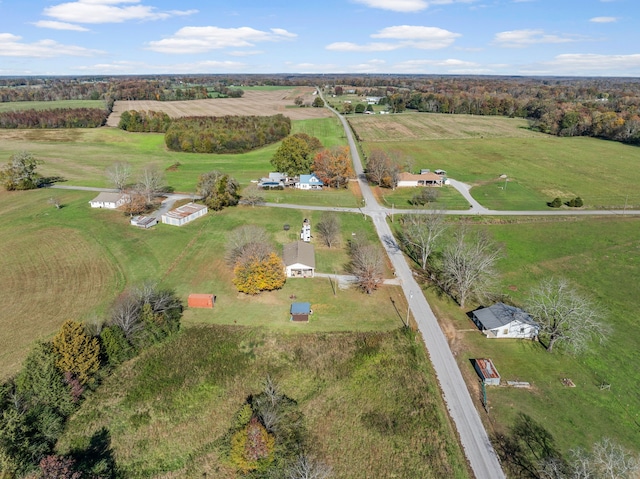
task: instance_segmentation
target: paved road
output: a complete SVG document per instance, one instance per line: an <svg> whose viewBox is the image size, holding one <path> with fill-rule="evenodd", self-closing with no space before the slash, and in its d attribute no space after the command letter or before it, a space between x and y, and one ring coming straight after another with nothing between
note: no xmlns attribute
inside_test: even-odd
<svg viewBox="0 0 640 479"><path fill-rule="evenodd" d="M468 389L445 337L438 323L396 241L386 220L388 210L379 205L364 177L364 173L358 150L349 126L344 118L336 111L332 109L342 122L350 147L355 170L366 205L362 210L372 218L379 237L391 261L418 326L435 370L448 410L455 424L468 461L477 479L501 479L505 477L497 457L478 413L471 399Z"/></svg>

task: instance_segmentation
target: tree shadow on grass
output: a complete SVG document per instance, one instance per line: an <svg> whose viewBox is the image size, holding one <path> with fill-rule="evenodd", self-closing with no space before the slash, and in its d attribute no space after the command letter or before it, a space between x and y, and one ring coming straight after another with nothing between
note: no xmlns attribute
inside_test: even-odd
<svg viewBox="0 0 640 479"><path fill-rule="evenodd" d="M76 449L72 451L71 456L75 461L77 469L85 473L90 477L94 477L102 479L114 479L118 478L116 463L111 446L111 438L109 430L104 427L95 432L89 440L87 447L83 449Z"/></svg>

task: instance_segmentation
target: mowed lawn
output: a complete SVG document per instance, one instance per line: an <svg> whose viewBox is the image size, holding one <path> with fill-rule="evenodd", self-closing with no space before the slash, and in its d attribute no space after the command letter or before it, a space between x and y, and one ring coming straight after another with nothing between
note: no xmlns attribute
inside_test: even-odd
<svg viewBox="0 0 640 479"><path fill-rule="evenodd" d="M476 309L471 304L465 311L430 290L428 297L437 314L451 322L451 329L445 328L461 367L474 391L474 399L480 399L478 380L469 359L487 357L493 360L504 382L510 380L531 382L532 389L487 388L490 411L488 416L482 413L490 430L503 433L512 423L518 413L527 413L552 434L563 451L579 446L587 448L604 437L609 437L633 450L640 450L638 427L640 423L640 390L637 368L637 352L640 348L640 337L636 332L638 326L637 311L640 306L636 285L640 283L640 241L637 218L593 218L546 221L521 219L513 222L504 219L481 226L505 247L506 257L499 262L498 291L522 306L533 286L544 278L559 277L568 279L581 293L606 311L605 321L611 331L605 344L594 344L590 352L574 357L557 350L551 355L537 342L514 340L489 340L482 335L464 313ZM562 378L570 378L577 387L570 388L563 385ZM611 389L601 389L601 384L609 384Z"/></svg>
<svg viewBox="0 0 640 479"><path fill-rule="evenodd" d="M411 158L416 171L422 168L445 169L450 177L473 185L472 194L481 204L492 209L511 210L539 210L548 208L546 203L559 196L564 202L576 197L583 198L585 208L640 208L640 194L636 186L640 181L640 148L619 143L584 137L560 138L526 130L526 120L462 115L412 114L350 117L350 121L361 140L366 155L377 148Z"/></svg>
<svg viewBox="0 0 640 479"><path fill-rule="evenodd" d="M281 253L282 245L297 238L303 218L309 218L314 226L319 221L320 212L259 207L239 207L215 213L182 228L160 225L148 231L131 227L127 217L120 212L90 208L88 202L96 193L59 190L37 190L25 192L0 192L0 269L3 273L0 278L0 376L4 377L16 371L35 340L50 337L65 319L100 321L104 319L111 303L124 288L151 279L176 290L185 301L189 293L214 293L219 301L214 311L185 311L184 324L216 323L258 325L291 331L381 330L398 327L401 323L390 297L399 294L392 286L378 293L367 297L354 290L334 290L328 279L289 281L283 290L254 297L239 295L231 283L232 271L224 259L227 234L234 228L247 224L264 225L277 252ZM317 245L317 271L341 274L348 259L345 246L353 234L375 240L371 222L356 214L342 214L341 219L343 237L339 248L330 249ZM313 303L315 314L308 325L290 325L289 320L290 295ZM60 198L64 208L57 210L47 202L52 195ZM284 223L291 226L290 231L284 231Z"/></svg>

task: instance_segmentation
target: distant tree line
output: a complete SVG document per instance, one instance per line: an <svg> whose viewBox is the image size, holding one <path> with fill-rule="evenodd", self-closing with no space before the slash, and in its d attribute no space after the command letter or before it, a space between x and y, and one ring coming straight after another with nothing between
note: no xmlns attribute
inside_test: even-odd
<svg viewBox="0 0 640 479"><path fill-rule="evenodd" d="M287 117L279 114L272 116L234 116L212 117L186 117L173 120L165 135L165 142L168 148L174 151L205 153L241 153L273 143L283 139L289 134L291 127L291 120Z"/></svg>
<svg viewBox="0 0 640 479"><path fill-rule="evenodd" d="M0 112L0 128L13 129L64 128L94 128L102 126L106 123L109 111L104 109L90 108L78 108L70 109L59 108L47 110L27 110Z"/></svg>
<svg viewBox="0 0 640 479"><path fill-rule="evenodd" d="M150 283L126 291L114 302L105 321L91 326L72 320L66 321L52 340L37 343L27 358L18 374L0 384L0 477L21 477L33 473L28 477L71 478L89 477L106 479L118 477L115 462L108 454L108 443L100 453L84 451L73 451L65 456L56 455L56 442L63 432L67 420L79 407L88 392L94 389L118 365L178 331L182 312L182 303L173 291L162 289Z"/></svg>
<svg viewBox="0 0 640 479"><path fill-rule="evenodd" d="M131 132L148 132L165 133L171 124L171 119L168 114L163 112L149 111L141 111L131 110L122 113L118 126L121 129Z"/></svg>

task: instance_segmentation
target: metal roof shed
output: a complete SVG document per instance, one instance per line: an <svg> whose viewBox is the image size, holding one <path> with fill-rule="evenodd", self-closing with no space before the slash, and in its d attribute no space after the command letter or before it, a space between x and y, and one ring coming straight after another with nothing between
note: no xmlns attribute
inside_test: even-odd
<svg viewBox="0 0 640 479"><path fill-rule="evenodd" d="M489 385L493 385L497 386L500 385L500 376L497 370L490 359L474 359L473 361L475 370L484 384Z"/></svg>
<svg viewBox="0 0 640 479"><path fill-rule="evenodd" d="M292 303L290 311L290 320L297 322L308 322L310 313L312 313L309 302L295 302L297 303Z"/></svg>

